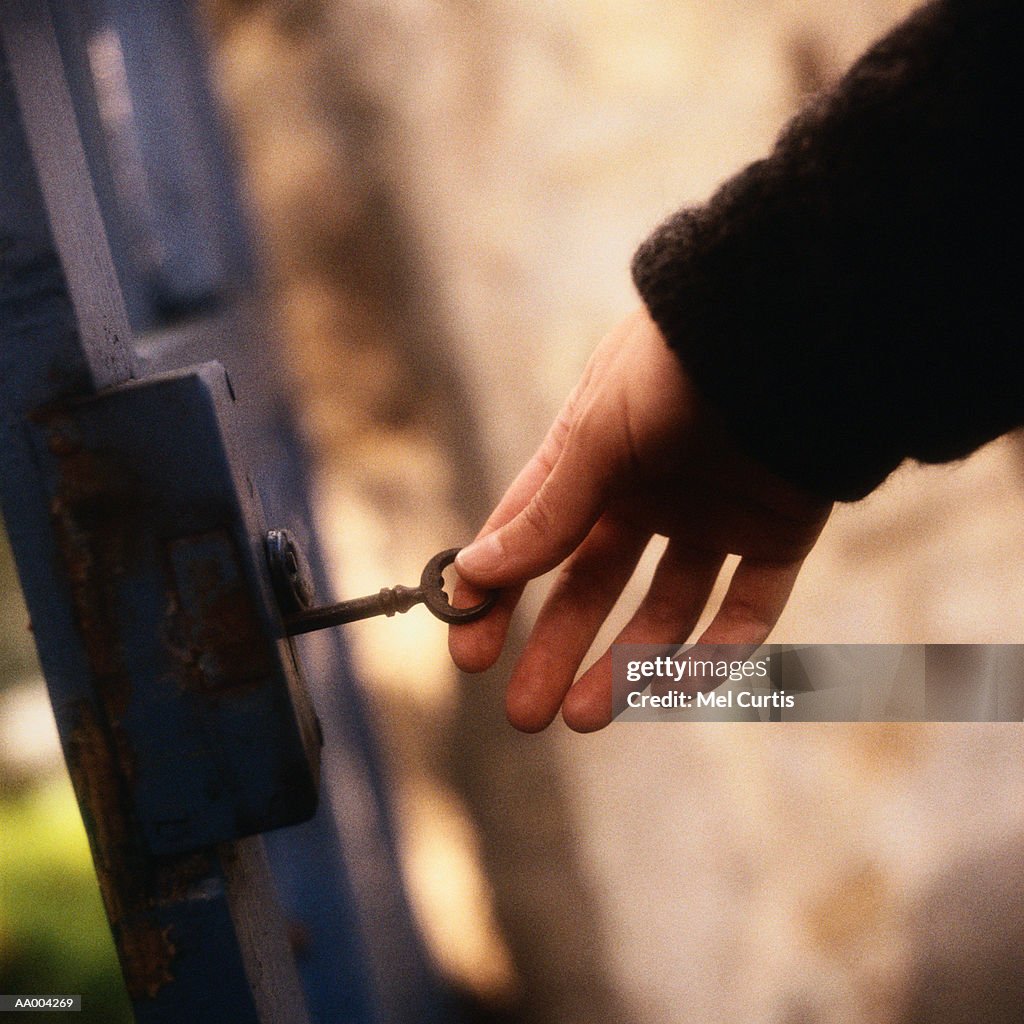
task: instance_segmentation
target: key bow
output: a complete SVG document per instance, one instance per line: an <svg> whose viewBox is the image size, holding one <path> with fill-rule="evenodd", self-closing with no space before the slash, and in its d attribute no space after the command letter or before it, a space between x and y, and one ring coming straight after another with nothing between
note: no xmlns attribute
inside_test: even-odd
<svg viewBox="0 0 1024 1024"><path fill-rule="evenodd" d="M267 557L284 620L286 635L296 635L381 615L389 616L406 611L422 602L435 617L449 624L463 624L475 621L488 613L497 601L497 592L490 592L478 604L464 608L453 606L445 591L444 570L452 564L461 549L456 546L440 552L430 559L422 572L419 586L415 588L400 586L382 588L377 594L321 607L310 607L312 594L311 583L302 589L304 561L293 538L286 530L271 530L266 537Z"/></svg>

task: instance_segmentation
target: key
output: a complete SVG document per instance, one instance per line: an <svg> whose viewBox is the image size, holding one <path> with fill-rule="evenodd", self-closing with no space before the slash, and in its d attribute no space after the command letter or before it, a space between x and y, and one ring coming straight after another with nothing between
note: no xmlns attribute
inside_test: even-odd
<svg viewBox="0 0 1024 1024"><path fill-rule="evenodd" d="M444 589L443 571L453 563L460 549L456 547L444 550L431 558L424 569L418 587L396 586L382 589L378 594L346 601L333 605L295 611L285 616L285 631L287 635L296 635L381 615L392 616L397 613L404 613L421 602L437 618L451 625L475 621L488 613L497 601L497 593L491 592L479 603L469 608L457 608L451 604Z"/></svg>

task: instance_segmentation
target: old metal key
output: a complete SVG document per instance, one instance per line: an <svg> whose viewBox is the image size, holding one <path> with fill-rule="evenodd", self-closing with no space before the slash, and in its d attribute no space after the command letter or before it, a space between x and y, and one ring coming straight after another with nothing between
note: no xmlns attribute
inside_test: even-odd
<svg viewBox="0 0 1024 1024"><path fill-rule="evenodd" d="M429 560L422 573L419 585L413 588L401 586L382 588L377 594L316 608L308 606L312 603L312 587L308 570L297 545L286 530L270 530L266 540L267 554L272 578L284 616L285 632L289 635L296 635L381 615L390 616L405 612L421 602L437 618L449 624L469 623L487 614L496 603L497 593L490 593L479 603L466 609L452 606L444 589L443 571L453 563L460 548L445 549Z"/></svg>

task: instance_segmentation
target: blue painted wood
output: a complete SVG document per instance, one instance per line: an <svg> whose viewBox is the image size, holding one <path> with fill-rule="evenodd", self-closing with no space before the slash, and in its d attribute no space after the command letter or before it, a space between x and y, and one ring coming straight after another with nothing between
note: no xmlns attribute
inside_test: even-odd
<svg viewBox="0 0 1024 1024"><path fill-rule="evenodd" d="M145 4L98 0L88 4L58 0L58 33L66 65L85 67L90 87L76 95L76 105L94 176L105 184L101 197L105 220L116 227L122 249L114 257L137 331L168 323L227 300L247 286L252 276L245 223L238 201L229 147L224 145L218 105L211 101L204 47L187 0L167 0Z"/></svg>
<svg viewBox="0 0 1024 1024"><path fill-rule="evenodd" d="M146 848L136 821L120 749L108 715L103 686L117 676L107 661L122 640L100 620L84 617L74 589L90 579L90 565L68 566L52 526L53 513L32 440L32 422L39 408L96 392L129 377L135 365L95 198L91 194L46 5L18 2L0 6L3 58L0 62L0 154L3 182L0 192L0 406L4 444L0 445L0 480L4 512L68 764L90 838L100 886L121 957L126 983L140 1021L205 1019L248 1021L305 1021L306 1013L283 921L272 897L260 838L184 855L154 859Z"/></svg>
<svg viewBox="0 0 1024 1024"><path fill-rule="evenodd" d="M155 874L122 772L105 702L76 617L73 589L51 530L45 474L41 473L25 417L52 400L93 393L111 384L218 359L229 369L238 400L233 409L256 496L268 523L289 528L302 539L314 565L321 597L331 598L308 508L306 469L263 313L250 295L246 237L231 184L230 162L206 88L202 56L181 0L142 5L129 1L13 0L0 6L5 43L18 84L0 68L0 260L0 393L6 445L0 455L2 497L63 741L93 845L98 874L140 1020L304 1021L337 1022L426 1022L452 1019L415 927L405 898L374 737L340 632L298 639L295 650L323 720L325 791L313 821L253 839L161 859ZM110 138L95 91L89 44L97 31L115 33L132 97L136 151L144 175L154 159L177 169L155 210L125 200L125 143ZM296 983L294 961L267 872L266 845L292 933L301 934L299 965L305 994ZM140 255L155 236L176 256L152 264ZM186 79L188 100L175 112L177 74ZM118 278L137 332L130 343ZM248 1002L236 993L244 975Z"/></svg>

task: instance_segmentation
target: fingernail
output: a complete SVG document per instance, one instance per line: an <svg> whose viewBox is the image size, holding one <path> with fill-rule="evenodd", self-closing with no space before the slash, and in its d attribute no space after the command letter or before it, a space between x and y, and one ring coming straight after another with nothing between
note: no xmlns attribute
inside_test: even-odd
<svg viewBox="0 0 1024 1024"><path fill-rule="evenodd" d="M489 572L498 567L503 556L497 531L475 541L460 551L455 560L456 571L468 578Z"/></svg>

